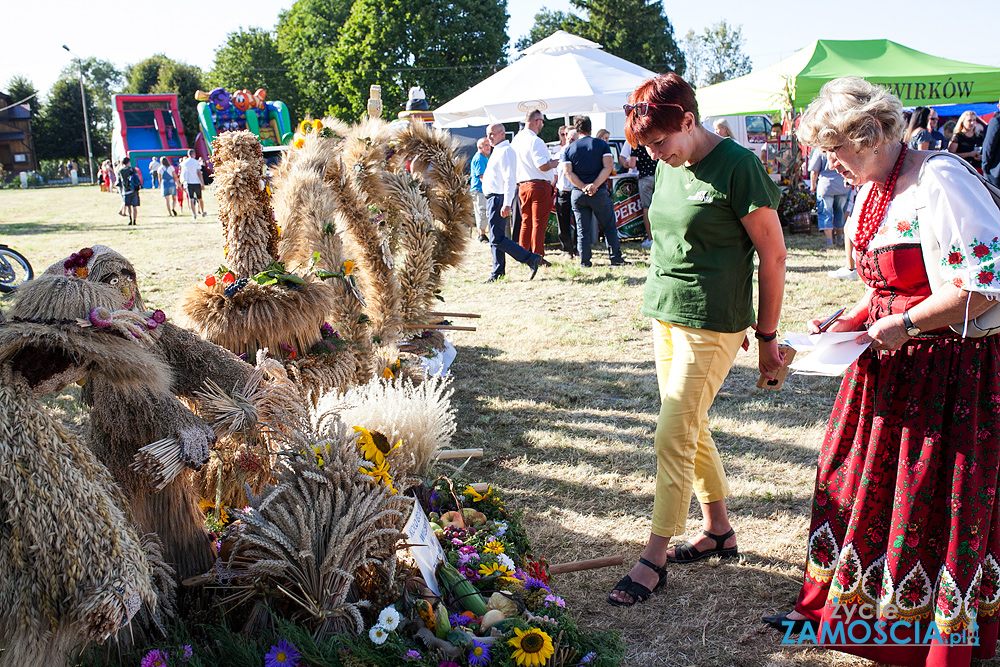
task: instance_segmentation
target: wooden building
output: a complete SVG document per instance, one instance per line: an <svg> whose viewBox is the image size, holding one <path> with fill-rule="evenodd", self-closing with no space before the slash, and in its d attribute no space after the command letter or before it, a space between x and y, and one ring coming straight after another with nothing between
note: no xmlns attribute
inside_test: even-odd
<svg viewBox="0 0 1000 667"><path fill-rule="evenodd" d="M12 106L16 101L6 93L0 92L0 126L0 163L5 171L15 174L19 172L37 170L38 166L35 153L31 125L31 115L28 103Z"/></svg>

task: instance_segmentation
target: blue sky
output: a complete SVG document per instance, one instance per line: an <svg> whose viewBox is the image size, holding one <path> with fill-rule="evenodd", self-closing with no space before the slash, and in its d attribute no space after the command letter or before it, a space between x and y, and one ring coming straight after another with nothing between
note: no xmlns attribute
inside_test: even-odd
<svg viewBox="0 0 1000 667"><path fill-rule="evenodd" d="M292 0L250 0L214 6L210 11L203 0L173 0L165 12L163 3L140 1L128 3L129 12L121 12L122 3L71 3L66 0L36 0L30 3L17 3L13 11L31 13L22 20L14 20L11 25L34 26L35 30L20 29L5 31L3 56L0 60L0 87L14 74L26 74L39 89L45 93L71 58L60 46L65 44L82 57L96 56L124 66L159 52L210 70L216 49L228 33L241 27L273 27L281 10L292 5ZM919 0L902 3L850 0L822 3L801 2L789 13L784 8L795 5L727 0L699 3L663 0L679 41L690 28L697 31L722 19L742 27L746 52L756 68L769 66L815 39L860 39L887 38L933 55L1000 67L1000 49L996 48L996 28L1000 23L1000 3L979 2L964 12L941 11L948 4ZM540 5L539 0L509 0L508 34L512 42L529 31ZM542 0L550 10L571 10L568 0ZM960 33L947 26L961 25Z"/></svg>

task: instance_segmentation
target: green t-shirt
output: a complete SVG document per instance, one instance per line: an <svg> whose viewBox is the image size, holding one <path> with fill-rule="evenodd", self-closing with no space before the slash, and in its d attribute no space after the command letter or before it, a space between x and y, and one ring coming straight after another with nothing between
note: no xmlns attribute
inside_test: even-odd
<svg viewBox="0 0 1000 667"><path fill-rule="evenodd" d="M695 165L674 168L662 162L658 162L654 193L648 214L653 241L642 309L644 315L677 325L726 333L742 331L753 323L752 284L754 246L740 219L760 207L777 208L780 192L754 154L727 137Z"/></svg>

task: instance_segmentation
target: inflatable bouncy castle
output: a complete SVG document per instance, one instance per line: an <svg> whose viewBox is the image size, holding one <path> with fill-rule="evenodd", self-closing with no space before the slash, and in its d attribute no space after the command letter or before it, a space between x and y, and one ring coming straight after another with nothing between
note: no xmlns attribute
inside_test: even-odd
<svg viewBox="0 0 1000 667"><path fill-rule="evenodd" d="M280 101L267 101L265 89L258 89L254 92L245 89L231 93L220 87L207 92L198 90L194 96L199 102L197 110L201 131L196 138L194 147L198 157L208 158L212 153L211 144L218 135L228 131L248 130L257 136L265 152L276 150L292 141L293 132L288 107Z"/></svg>

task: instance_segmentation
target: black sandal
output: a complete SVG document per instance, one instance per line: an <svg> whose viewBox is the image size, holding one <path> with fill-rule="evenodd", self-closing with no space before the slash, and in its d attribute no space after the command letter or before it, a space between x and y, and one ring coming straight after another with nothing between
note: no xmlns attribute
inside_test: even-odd
<svg viewBox="0 0 1000 667"><path fill-rule="evenodd" d="M691 542L686 541L674 547L675 553L673 557L667 556L667 562L676 563L690 563L714 556L721 558L728 558L739 557L738 547L723 548L725 541L734 535L734 530L730 529L727 533L720 535L715 535L703 530L702 534L714 540L715 547L702 551L698 551Z"/></svg>
<svg viewBox="0 0 1000 667"><path fill-rule="evenodd" d="M645 601L666 582L667 572L664 567L657 566L641 556L637 561L658 574L659 578L657 583L652 590L641 584L632 580L628 574L620 580L612 592L619 591L624 592L632 598L632 602L620 602L615 600L609 595L606 602L615 606L619 606L628 607Z"/></svg>

